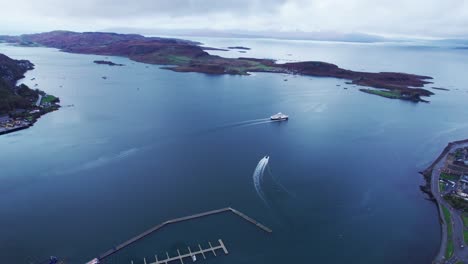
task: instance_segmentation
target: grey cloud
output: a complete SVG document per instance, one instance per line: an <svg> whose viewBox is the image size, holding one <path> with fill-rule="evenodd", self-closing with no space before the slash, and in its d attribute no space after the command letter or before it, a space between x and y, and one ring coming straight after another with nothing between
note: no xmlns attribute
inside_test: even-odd
<svg viewBox="0 0 468 264"><path fill-rule="evenodd" d="M36 12L40 12L49 16L63 17L66 16L86 18L86 17L109 18L116 19L120 18L135 17L156 16L161 15L174 17L185 16L199 16L217 13L226 13L238 15L266 13L270 12L274 12L284 4L288 0L239 0L233 1L193 0L140 0L136 1L120 0L81 0L75 1L71 4L66 4L61 0L45 0L41 1L31 1L30 5Z"/></svg>
<svg viewBox="0 0 468 264"><path fill-rule="evenodd" d="M77 0L70 1L61 0L0 0L0 5L4 11L0 17L0 31L14 30L26 32L65 29L83 31L98 30L108 28L129 27L145 29L161 28L166 29L203 29L230 30L240 29L249 30L310 31L327 31L347 33L356 32L390 36L455 37L468 37L468 1L454 0L291 0L155 0Z"/></svg>

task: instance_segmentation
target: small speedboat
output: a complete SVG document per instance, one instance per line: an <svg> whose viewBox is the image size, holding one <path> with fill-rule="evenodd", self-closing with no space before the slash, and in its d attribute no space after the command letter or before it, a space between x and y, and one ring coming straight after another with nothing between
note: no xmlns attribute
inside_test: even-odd
<svg viewBox="0 0 468 264"><path fill-rule="evenodd" d="M273 120L279 121L282 120L288 120L289 117L287 117L289 116L284 114L280 112L276 114L271 116L270 119Z"/></svg>
<svg viewBox="0 0 468 264"><path fill-rule="evenodd" d="M192 255L192 261L195 262L197 260L196 255Z"/></svg>

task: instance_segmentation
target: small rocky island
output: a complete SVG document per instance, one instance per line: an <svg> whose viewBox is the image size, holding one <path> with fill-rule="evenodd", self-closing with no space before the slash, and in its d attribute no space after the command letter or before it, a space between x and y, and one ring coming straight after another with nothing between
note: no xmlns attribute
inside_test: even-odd
<svg viewBox="0 0 468 264"><path fill-rule="evenodd" d="M324 62L316 61L295 62L279 64L274 60L249 58L227 58L209 54L204 50L212 50L213 48L200 46L200 43L186 40L154 37L145 37L141 35L94 32L86 32L82 33L66 31L53 31L44 33L15 36L0 36L0 41L17 44L27 43L60 49L64 52L110 56L122 56L138 62L151 64L166 65L162 68L178 72L196 72L213 74L247 75L251 72L262 72L303 75L321 77L330 77L348 80L350 84L369 87L374 89L361 89L360 91L380 96L416 102L427 102L420 97L428 97L434 94L430 91L421 88L430 83L431 77L397 72L373 72L355 71L341 68L336 65Z"/></svg>
<svg viewBox="0 0 468 264"><path fill-rule="evenodd" d="M450 91L450 89L439 87L431 87L432 89L446 91Z"/></svg>
<svg viewBox="0 0 468 264"><path fill-rule="evenodd" d="M37 89L33 90L24 84L17 85L17 81L23 78L25 72L34 68L34 66L30 61L24 60L14 60L5 55L0 54L0 135L16 131L30 127L36 122L39 117L47 113L59 109L59 99L53 95L49 95L42 91Z"/></svg>
<svg viewBox="0 0 468 264"><path fill-rule="evenodd" d="M228 49L232 49L243 50L252 50L250 48L241 46L230 46L232 47L228 47Z"/></svg>
<svg viewBox="0 0 468 264"><path fill-rule="evenodd" d="M93 62L96 64L106 65L113 66L124 66L124 64L120 64L112 62L113 61L99 60L94 60Z"/></svg>

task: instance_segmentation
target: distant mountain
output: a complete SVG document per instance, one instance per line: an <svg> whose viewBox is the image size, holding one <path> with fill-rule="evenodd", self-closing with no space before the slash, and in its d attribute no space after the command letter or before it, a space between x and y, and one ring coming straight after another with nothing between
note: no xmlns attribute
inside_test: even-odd
<svg viewBox="0 0 468 264"><path fill-rule="evenodd" d="M137 34L121 34L105 32L88 32L78 33L69 31L57 30L56 31L34 34L25 34L17 36L0 36L0 41L22 44L23 45L29 45L40 44L46 46L65 50L66 51L70 50L76 53L80 53L78 49L88 46L100 46L98 45L106 46L117 43L124 43L139 42L143 41L147 43L157 43L171 45L195 45L200 43L191 41L172 38L166 38L152 37L148 38Z"/></svg>
<svg viewBox="0 0 468 264"><path fill-rule="evenodd" d="M436 40L433 42L440 43L448 44L459 45L463 45L468 46L468 39L443 39L441 40Z"/></svg>
<svg viewBox="0 0 468 264"><path fill-rule="evenodd" d="M468 39L442 39L444 40L440 40L432 41L437 44L435 45L442 46L453 47L457 49L468 49Z"/></svg>

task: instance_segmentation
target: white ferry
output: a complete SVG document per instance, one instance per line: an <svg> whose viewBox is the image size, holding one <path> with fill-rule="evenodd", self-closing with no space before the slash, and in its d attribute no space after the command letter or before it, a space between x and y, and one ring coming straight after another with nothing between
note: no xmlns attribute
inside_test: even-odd
<svg viewBox="0 0 468 264"><path fill-rule="evenodd" d="M270 119L273 120L279 121L284 120L288 120L289 117L287 117L289 116L284 114L280 112L276 114L271 116Z"/></svg>

